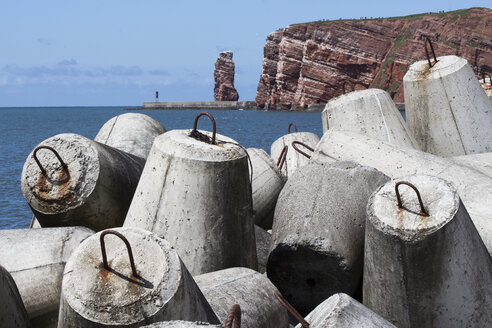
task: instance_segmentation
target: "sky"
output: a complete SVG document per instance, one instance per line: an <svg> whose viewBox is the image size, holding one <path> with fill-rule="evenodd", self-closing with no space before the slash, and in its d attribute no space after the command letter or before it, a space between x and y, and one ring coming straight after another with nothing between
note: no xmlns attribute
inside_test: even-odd
<svg viewBox="0 0 492 328"><path fill-rule="evenodd" d="M327 19L401 16L426 12L448 11L473 7L492 7L492 1L446 0L381 1L263 0L207 0L187 1L143 0L139 1L91 0L78 1L70 0L50 1L19 0L15 1L1 0L0 8L0 107L43 106L139 106L144 101L154 101L155 91L159 91L160 101L213 101L213 70L219 51L232 50L236 69L235 84L241 100L254 100L262 66L263 48L268 34L291 24Z"/></svg>

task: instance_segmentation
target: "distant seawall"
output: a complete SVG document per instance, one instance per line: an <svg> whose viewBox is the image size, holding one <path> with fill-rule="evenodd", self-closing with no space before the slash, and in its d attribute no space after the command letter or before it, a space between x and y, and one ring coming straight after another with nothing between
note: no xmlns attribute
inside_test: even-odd
<svg viewBox="0 0 492 328"><path fill-rule="evenodd" d="M144 102L142 107L140 109L148 110L167 109L257 109L255 101L199 101L197 102Z"/></svg>

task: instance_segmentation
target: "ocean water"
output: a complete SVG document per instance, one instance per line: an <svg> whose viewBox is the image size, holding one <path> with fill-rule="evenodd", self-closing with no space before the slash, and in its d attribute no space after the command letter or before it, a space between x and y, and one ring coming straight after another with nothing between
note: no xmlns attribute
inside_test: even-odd
<svg viewBox="0 0 492 328"><path fill-rule="evenodd" d="M201 111L197 110L129 111L119 107L58 107L54 108L42 107L32 108L0 108L0 229L28 228L31 220L32 213L21 192L20 181L23 164L31 151L44 140L59 133L75 133L93 139L103 124L112 117L129 112L139 112L150 116L160 122L167 130L178 129L192 129L195 116ZM294 122L300 132L311 132L322 136L321 112L287 112L238 110L210 110L216 121L217 133L231 137L245 147L253 147L265 149L269 154L271 144L278 138L287 133L289 123ZM209 130L213 129L207 117L201 117L198 124L198 129Z"/></svg>

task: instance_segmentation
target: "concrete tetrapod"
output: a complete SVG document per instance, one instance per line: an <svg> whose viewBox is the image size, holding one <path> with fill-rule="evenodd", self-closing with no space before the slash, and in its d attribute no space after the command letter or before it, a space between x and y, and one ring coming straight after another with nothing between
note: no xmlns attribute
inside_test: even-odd
<svg viewBox="0 0 492 328"><path fill-rule="evenodd" d="M72 255L66 265L63 278L61 302L58 327L137 327L155 322L173 320L187 320L219 323L218 319L179 257L168 242L147 231L136 228L118 228L100 232L85 240Z"/></svg>
<svg viewBox="0 0 492 328"><path fill-rule="evenodd" d="M273 214L278 196L285 182L285 178L280 172L276 164L268 154L263 149L253 148L248 148L247 152L251 161L253 174L252 187L253 208L255 215L255 224L266 230L271 229L273 222Z"/></svg>
<svg viewBox="0 0 492 328"><path fill-rule="evenodd" d="M288 131L289 133L277 139L271 146L271 151L270 153L273 160L276 161L283 175L288 178L294 173L296 169L305 165L308 163L310 154L311 149L315 148L319 141L318 135L310 132L297 132L297 128L294 123L290 123ZM295 126L295 132L291 133L290 130L291 126ZM293 147L292 142L298 142L298 144ZM283 156L285 156L285 160L282 160ZM283 155L284 151L286 155Z"/></svg>
<svg viewBox="0 0 492 328"><path fill-rule="evenodd" d="M456 191L450 183L435 177L419 175L404 177L387 183L372 195L368 203L366 229L363 294L364 304L399 327L490 327L492 323L492 260Z"/></svg>
<svg viewBox="0 0 492 328"><path fill-rule="evenodd" d="M158 136L166 132L166 130L162 124L147 115L138 113L127 113L113 117L103 125L93 140L136 156L146 159L149 153L154 140Z"/></svg>
<svg viewBox="0 0 492 328"><path fill-rule="evenodd" d="M275 293L279 293L277 289L266 276L247 268L231 268L223 270L204 274L194 277L196 282L206 298L221 321L225 322L232 304L238 303L242 312L241 319L241 328L254 328L258 327L271 328L288 328L288 316L287 312L279 301L275 297Z"/></svg>
<svg viewBox="0 0 492 328"><path fill-rule="evenodd" d="M386 91L378 89L365 89L367 90L354 91L330 100L326 105L322 113L323 132L332 129L350 131L364 135L403 147L419 149L418 144L409 131L403 118L392 99Z"/></svg>
<svg viewBox="0 0 492 328"><path fill-rule="evenodd" d="M29 321L27 312L25 308L15 282L9 272L4 267L0 265L0 297L2 301L0 303L0 327L24 328L31 326Z"/></svg>
<svg viewBox="0 0 492 328"><path fill-rule="evenodd" d="M347 328L357 327L372 328L396 328L395 326L368 308L351 297L343 293L338 293L333 295L316 307L305 319L309 324L309 328L324 328L328 327ZM302 328L301 323L295 327L298 328Z"/></svg>
<svg viewBox="0 0 492 328"><path fill-rule="evenodd" d="M97 231L110 227L121 226L123 222L145 163L144 159L126 153L75 134L60 134L43 141L28 157L23 168L21 180L21 186L22 192L37 219L42 227L71 226L85 226Z"/></svg>
<svg viewBox="0 0 492 328"><path fill-rule="evenodd" d="M492 178L492 153L481 153L479 154L465 155L452 157L448 157L449 160L457 164L469 167L478 171L483 174L487 175L487 176Z"/></svg>
<svg viewBox="0 0 492 328"><path fill-rule="evenodd" d="M190 130L172 130L156 138L147 161L124 225L142 228L153 232L169 241L176 250L192 275L196 275L235 266L241 266L257 269L257 263L253 222L250 178L246 151L233 140L221 135L215 135L214 123L213 144L190 137ZM193 130L206 138L211 133Z"/></svg>
<svg viewBox="0 0 492 328"><path fill-rule="evenodd" d="M280 194L275 213L270 253L267 265L267 273L269 278L281 292L284 297L303 315L307 314L332 294L342 292L353 294L360 284L363 266L364 229L367 200L374 190L390 179L374 168L360 166L352 162L338 162L333 164L319 163L311 163L298 169L289 179Z"/></svg>
<svg viewBox="0 0 492 328"><path fill-rule="evenodd" d="M85 227L63 227L61 228L29 229L0 230L0 262L11 274L17 285L30 319L34 322L56 321L60 300L62 276L65 264L72 252L78 247L80 243L95 232Z"/></svg>
<svg viewBox="0 0 492 328"><path fill-rule="evenodd" d="M254 227L255 231L256 249L257 256L258 262L258 269L257 271L261 273L265 273L270 249L271 239L272 239L271 234L256 225Z"/></svg>
<svg viewBox="0 0 492 328"><path fill-rule="evenodd" d="M420 61L412 64L403 79L406 117L408 126L423 151L442 156L454 156L492 151L492 105L485 94L472 69L465 59L454 56L445 56L437 58L436 63L430 68L428 61Z"/></svg>
<svg viewBox="0 0 492 328"><path fill-rule="evenodd" d="M373 167L393 178L414 174L420 174L436 176L453 183L457 189L474 223L490 253L492 253L492 214L489 206L492 202L492 179L474 169L453 163L446 159L413 149L402 148L374 139L353 133L329 130L324 135L313 155L312 161L332 162L337 160L346 161L350 160L366 166Z"/></svg>

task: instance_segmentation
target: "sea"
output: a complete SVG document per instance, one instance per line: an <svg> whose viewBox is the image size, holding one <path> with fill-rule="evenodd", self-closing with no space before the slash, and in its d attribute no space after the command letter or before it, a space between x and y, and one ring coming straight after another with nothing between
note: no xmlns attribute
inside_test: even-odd
<svg viewBox="0 0 492 328"><path fill-rule="evenodd" d="M28 228L33 214L21 192L20 183L22 168L27 157L34 148L44 140L57 134L64 133L75 133L93 139L106 121L115 116L130 112L136 112L145 114L159 121L167 130L180 129L192 129L194 119L201 110L129 110L124 107L28 107L0 108L0 229L15 229ZM243 110L209 110L208 112L215 118L217 133L230 137L246 148L253 147L264 149L269 153L271 144L280 137L288 133L288 127L291 122L295 124L299 132L312 132L321 137L322 133L321 112L294 112ZM206 117L201 117L198 123L198 129L212 131L212 125Z"/></svg>

